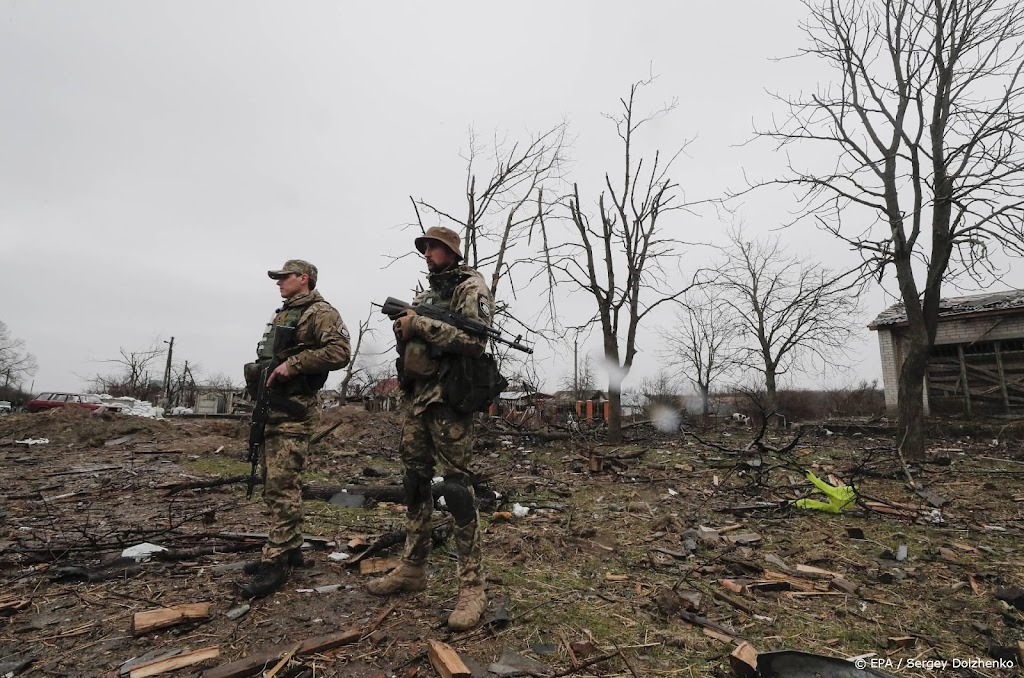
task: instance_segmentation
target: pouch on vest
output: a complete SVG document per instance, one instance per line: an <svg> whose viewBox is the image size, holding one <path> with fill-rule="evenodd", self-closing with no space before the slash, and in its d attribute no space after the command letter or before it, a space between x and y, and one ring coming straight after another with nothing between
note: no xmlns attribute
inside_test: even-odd
<svg viewBox="0 0 1024 678"><path fill-rule="evenodd" d="M402 370L406 376L418 379L428 379L437 375L439 368L439 360L431 355L431 348L425 341L414 339L407 343L402 358Z"/></svg>
<svg viewBox="0 0 1024 678"><path fill-rule="evenodd" d="M270 364L270 360L262 360L257 362L247 363L243 368L246 385L246 395L250 400L255 401L257 397L258 389L258 383L263 370Z"/></svg>
<svg viewBox="0 0 1024 678"><path fill-rule="evenodd" d="M446 403L457 411L464 414L486 411L490 405L508 385L507 381L500 373L496 362L491 354L484 354L476 358L461 355L450 361L450 369L443 385L443 393Z"/></svg>

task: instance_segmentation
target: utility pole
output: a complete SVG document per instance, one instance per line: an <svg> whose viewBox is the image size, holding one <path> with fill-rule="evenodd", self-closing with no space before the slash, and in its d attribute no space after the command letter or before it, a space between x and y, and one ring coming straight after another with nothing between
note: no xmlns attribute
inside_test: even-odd
<svg viewBox="0 0 1024 678"><path fill-rule="evenodd" d="M574 398L578 400L579 398L578 364L578 331L574 340Z"/></svg>
<svg viewBox="0 0 1024 678"><path fill-rule="evenodd" d="M174 338L173 335L169 342L165 341L163 342L169 344L168 352L165 370L164 383L164 391L165 403L168 407L170 404L170 385L171 369Z"/></svg>

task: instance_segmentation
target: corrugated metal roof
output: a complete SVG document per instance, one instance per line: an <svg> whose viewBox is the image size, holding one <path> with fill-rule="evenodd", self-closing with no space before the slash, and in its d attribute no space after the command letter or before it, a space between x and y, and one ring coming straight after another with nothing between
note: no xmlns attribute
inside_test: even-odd
<svg viewBox="0 0 1024 678"><path fill-rule="evenodd" d="M1020 308L1024 310L1024 290L1011 290L1002 292L989 293L944 299L940 300L939 317L947 317L989 311L997 311ZM907 319L903 303L899 303L887 308L869 323L868 327L873 330L880 327L906 323Z"/></svg>

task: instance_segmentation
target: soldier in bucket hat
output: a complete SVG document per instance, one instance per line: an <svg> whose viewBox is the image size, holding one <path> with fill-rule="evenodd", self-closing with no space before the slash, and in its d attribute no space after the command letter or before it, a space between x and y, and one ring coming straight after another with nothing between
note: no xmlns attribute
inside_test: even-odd
<svg viewBox="0 0 1024 678"><path fill-rule="evenodd" d="M399 376L405 416L399 449L405 470L404 482L407 508L407 537L400 565L390 573L368 583L367 591L378 596L425 589L427 582L426 562L431 550L432 479L436 472L444 477L440 490L455 521L454 540L457 553L458 601L447 622L451 630L466 630L478 624L487 604L481 554L476 503L472 482L473 414L458 411L445 400L453 365L461 357L479 357L486 348L486 338L472 335L443 322L418 315L411 309L393 323L399 355ZM417 250L423 254L428 268L428 287L414 299L413 305L427 303L457 312L490 325L493 309L490 292L480 272L459 262L463 259L459 235L448 228L432 227L414 241Z"/></svg>
<svg viewBox="0 0 1024 678"><path fill-rule="evenodd" d="M248 565L245 570L251 579L239 585L241 592L251 599L270 595L287 581L291 567L302 564L301 554L303 513L300 476L312 433L319 423L321 410L318 393L326 382L329 372L346 366L350 358L349 333L338 312L315 290L318 276L317 268L306 260L287 260L280 269L267 271L267 276L276 281L283 303L275 313L257 349L257 361L246 365L245 373L249 390L254 396L264 364L274 358L275 334L280 327L289 326L295 328L288 346L278 346L278 355L289 355L269 376L271 418L266 426L263 453L264 499L270 514L269 534L259 562Z"/></svg>

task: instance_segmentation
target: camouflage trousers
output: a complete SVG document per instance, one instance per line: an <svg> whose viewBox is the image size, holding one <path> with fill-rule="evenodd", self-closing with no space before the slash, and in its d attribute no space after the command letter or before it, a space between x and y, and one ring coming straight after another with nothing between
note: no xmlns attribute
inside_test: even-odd
<svg viewBox="0 0 1024 678"><path fill-rule="evenodd" d="M457 575L461 587L475 587L484 585L480 544L479 519L470 473L473 450L473 414L461 414L442 403L434 403L418 416L407 412L402 431L399 451L406 470L407 536L402 559L409 564L422 565L427 560L432 546L430 525L433 506L431 479L437 473L445 478L442 489L446 504L455 519L454 540L458 557Z"/></svg>
<svg viewBox="0 0 1024 678"><path fill-rule="evenodd" d="M288 550L301 547L303 542L302 532L303 514L301 475L309 445L309 440L319 421L319 412L317 408L314 413L304 421L286 421L271 423L266 426L263 465L264 499L270 514L269 537L262 551L262 560L273 560Z"/></svg>

